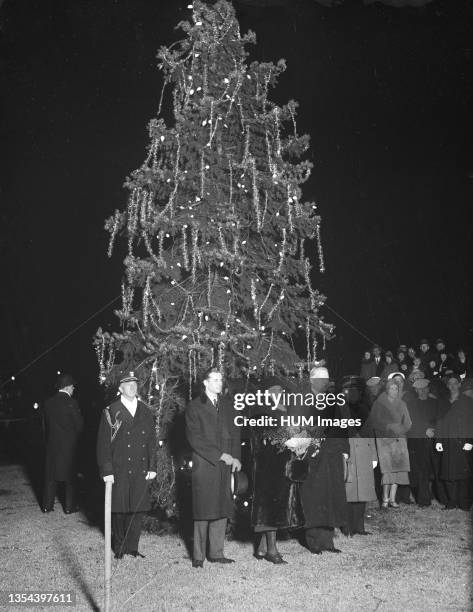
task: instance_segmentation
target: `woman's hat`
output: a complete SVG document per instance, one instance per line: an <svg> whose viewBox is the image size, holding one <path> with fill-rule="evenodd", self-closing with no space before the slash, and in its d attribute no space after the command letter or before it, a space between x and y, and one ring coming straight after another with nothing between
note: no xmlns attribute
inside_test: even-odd
<svg viewBox="0 0 473 612"><path fill-rule="evenodd" d="M400 376L401 377L405 380L405 375L401 372L394 372L390 374L389 373L387 381L392 379L396 376Z"/></svg>

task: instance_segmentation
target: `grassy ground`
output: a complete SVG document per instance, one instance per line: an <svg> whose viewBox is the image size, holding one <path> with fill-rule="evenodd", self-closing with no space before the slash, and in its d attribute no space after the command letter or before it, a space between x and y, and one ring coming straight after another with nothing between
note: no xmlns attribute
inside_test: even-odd
<svg viewBox="0 0 473 612"><path fill-rule="evenodd" d="M205 565L203 570L192 569L185 546L177 536L143 534L140 547L145 559L126 557L120 562L113 560L112 609L129 611L234 610L380 611L473 610L472 585L472 516L459 510L444 511L437 505L426 510L404 505L400 510L381 511L375 508L366 522L372 536L347 538L339 534L335 543L344 553L312 555L294 539L280 542L280 549L289 565L277 566L253 558L251 544L232 541L226 544L226 554L237 561L231 566ZM21 466L0 466L0 581L2 589L21 590L72 590L77 592L77 610L102 609L103 538L100 530L89 523L81 513L65 516L57 503L55 513L43 515L40 511L28 479Z"/></svg>

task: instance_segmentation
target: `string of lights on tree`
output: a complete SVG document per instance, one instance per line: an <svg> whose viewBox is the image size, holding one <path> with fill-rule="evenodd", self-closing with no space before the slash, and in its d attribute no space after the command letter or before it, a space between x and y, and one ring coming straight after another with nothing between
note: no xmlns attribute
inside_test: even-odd
<svg viewBox="0 0 473 612"><path fill-rule="evenodd" d="M325 299L311 284L311 262L308 255L316 244L319 271L324 273L324 259L321 241L321 220L315 203L302 200L301 185L308 179L313 165L302 157L309 147L309 137L297 133L296 115L297 103L292 100L280 107L268 97L286 63L249 62L245 47L256 42L254 33L241 34L232 5L222 0L211 6L197 0L189 8L192 20L179 23L186 37L158 52L159 65L165 80L157 117L149 123L150 142L145 162L125 181L129 194L126 210L117 210L105 223L110 235L108 254L111 258L115 242L122 235L127 241L121 309L117 313L122 325L121 333L108 333L98 330L95 341L102 383L115 384L121 372L132 369L140 379L140 391L157 413L159 439L166 439L166 427L184 401L181 391L184 382L191 388L200 371L214 365L231 377L297 372L310 367L316 359L318 342L332 335L333 328L318 313ZM161 116L161 107L167 95L172 100L173 124L169 127ZM294 335L305 333L306 350L302 359L294 347Z"/></svg>

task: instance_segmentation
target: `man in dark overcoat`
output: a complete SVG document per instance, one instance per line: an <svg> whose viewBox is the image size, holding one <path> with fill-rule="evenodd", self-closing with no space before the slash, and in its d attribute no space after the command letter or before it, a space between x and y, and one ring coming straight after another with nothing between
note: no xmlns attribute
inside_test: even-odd
<svg viewBox="0 0 473 612"><path fill-rule="evenodd" d="M318 453L309 459L309 471L306 480L302 483L301 492L302 505L305 519L305 533L307 546L312 553L319 554L323 551L338 553L342 552L333 545L334 527L346 527L348 523L347 516L348 511L345 488L344 463L349 457L349 443L347 437L339 437L340 433L333 429L326 428L315 432L314 436L326 438L321 445ZM314 367L310 373L310 380L311 390L313 394L325 393L329 385L329 374L327 369L322 367ZM318 412L323 419L331 416L328 409Z"/></svg>
<svg viewBox="0 0 473 612"><path fill-rule="evenodd" d="M202 567L206 556L207 536L209 541L208 561L228 564L234 561L224 556L224 545L227 520L233 514L233 503L231 493L231 473L241 469L240 456L240 432L234 421L235 413L231 400L222 398L223 379L221 372L215 367L204 373L202 394L188 404L186 411L186 432L188 441L192 449L192 494L194 529L193 554L192 567Z"/></svg>
<svg viewBox="0 0 473 612"><path fill-rule="evenodd" d="M68 374L63 374L58 377L57 384L57 393L45 402L44 415L47 439L46 444L46 461L42 512L47 513L54 510L54 504L57 482L65 482L65 503L64 510L67 515L76 511L75 500L76 457L79 438L83 427L83 419L77 402L72 396L75 386L73 378Z"/></svg>
<svg viewBox="0 0 473 612"><path fill-rule="evenodd" d="M435 425L439 414L438 400L430 396L429 391L430 380L424 378L419 378L414 381L412 386L417 396L409 394L406 398L406 404L413 424L407 434L407 443L409 455L410 471L409 478L411 487L416 503L421 507L430 506L431 502L430 481L433 474L433 441Z"/></svg>
<svg viewBox="0 0 473 612"><path fill-rule="evenodd" d="M459 375L451 374L446 382L450 393L449 409L436 425L436 449L441 455L441 464L440 477L445 483L448 500L446 509L457 508L468 511L472 507L473 496L473 400L460 392L461 379Z"/></svg>
<svg viewBox="0 0 473 612"><path fill-rule="evenodd" d="M120 380L120 398L104 410L99 427L97 442L97 460L101 477L105 482L109 481L113 482L112 495L112 521L113 547L116 559L121 559L125 553L135 557L144 557L138 551L138 547L141 530L143 513L151 509L149 490L149 481L156 477L156 437L154 417L147 405L137 398L137 378L131 372Z"/></svg>

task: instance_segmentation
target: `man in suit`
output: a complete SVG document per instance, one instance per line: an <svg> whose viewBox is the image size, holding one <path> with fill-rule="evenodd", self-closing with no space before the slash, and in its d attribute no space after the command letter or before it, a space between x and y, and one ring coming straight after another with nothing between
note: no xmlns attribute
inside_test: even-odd
<svg viewBox="0 0 473 612"><path fill-rule="evenodd" d="M233 503L231 495L231 473L241 469L240 456L240 429L234 425L235 412L231 401L222 398L223 377L218 368L212 368L204 374L201 395L190 402L186 410L186 432L188 441L192 449L192 494L194 529L192 567L202 568L206 553L208 536L209 544L208 561L214 563L231 563L234 561L224 556L224 545L227 520L233 515Z"/></svg>
<svg viewBox="0 0 473 612"><path fill-rule="evenodd" d="M54 510L54 504L57 482L65 482L65 503L64 510L67 515L77 511L75 504L75 489L74 484L76 473L75 467L78 442L83 426L83 421L77 401L72 397L75 386L75 380L68 374L63 374L58 377L57 384L57 394L45 401L44 415L47 439L46 444L46 461L42 512L48 513Z"/></svg>
<svg viewBox="0 0 473 612"><path fill-rule="evenodd" d="M372 353L373 357L372 361L373 365L373 371L372 376L377 376L381 377L386 364L381 354L381 349L378 345L374 345L372 349Z"/></svg>
<svg viewBox="0 0 473 612"><path fill-rule="evenodd" d="M103 411L97 438L97 460L100 474L104 481L114 483L112 490L112 529L115 558L120 559L126 554L136 557L144 557L138 550L143 514L151 508L148 482L156 477L156 437L154 416L145 403L138 399L137 377L131 372L121 378L119 388L120 398Z"/></svg>

